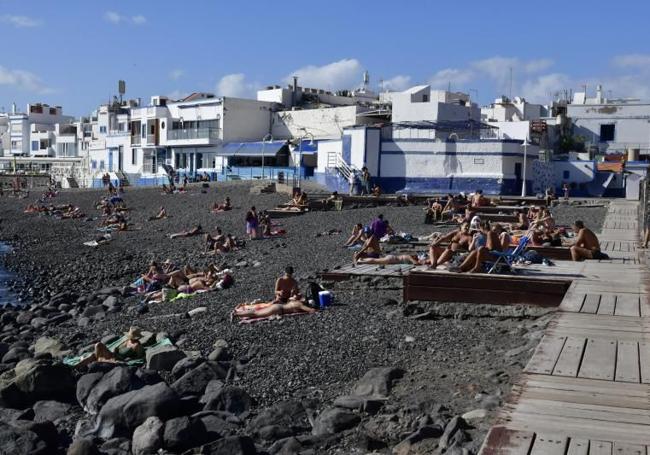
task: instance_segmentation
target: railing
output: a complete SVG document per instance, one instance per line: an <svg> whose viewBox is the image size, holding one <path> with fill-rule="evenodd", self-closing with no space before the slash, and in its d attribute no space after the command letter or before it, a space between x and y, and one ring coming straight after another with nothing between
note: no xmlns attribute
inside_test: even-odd
<svg viewBox="0 0 650 455"><path fill-rule="evenodd" d="M335 152L329 152L328 155L327 163L328 168L336 169L340 176L348 180L353 172L358 174L361 172L353 166L348 164L344 161L339 153Z"/></svg>
<svg viewBox="0 0 650 455"><path fill-rule="evenodd" d="M147 144L155 144L156 138L155 134L148 134L147 137Z"/></svg>
<svg viewBox="0 0 650 455"><path fill-rule="evenodd" d="M181 140L204 139L214 139L216 140L220 138L220 128L194 128L190 129L171 129L167 131L167 140Z"/></svg>
<svg viewBox="0 0 650 455"><path fill-rule="evenodd" d="M139 145L141 144L141 140L140 135L132 135L131 138L131 144L134 145Z"/></svg>

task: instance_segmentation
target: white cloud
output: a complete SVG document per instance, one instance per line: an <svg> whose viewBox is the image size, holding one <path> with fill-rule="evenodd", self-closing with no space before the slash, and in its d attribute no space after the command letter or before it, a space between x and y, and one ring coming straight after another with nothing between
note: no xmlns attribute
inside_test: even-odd
<svg viewBox="0 0 650 455"><path fill-rule="evenodd" d="M284 78L285 83L292 83L292 76L299 76L298 85L304 87L330 89L328 90L350 89L360 85L362 81L363 68L357 59L343 59L321 66L309 65L296 70Z"/></svg>
<svg viewBox="0 0 650 455"><path fill-rule="evenodd" d="M550 59L542 58L544 59L540 59L532 60L527 62L523 62L524 70L528 73L536 73L541 72L548 69L554 65L554 61Z"/></svg>
<svg viewBox="0 0 650 455"><path fill-rule="evenodd" d="M411 86L411 77L406 75L398 75L382 82L382 87L384 90L393 91L401 91L405 90Z"/></svg>
<svg viewBox="0 0 650 455"><path fill-rule="evenodd" d="M52 89L48 88L37 75L27 71L21 70L13 70L0 66L0 85L5 85L14 87L23 90L40 94L52 93Z"/></svg>
<svg viewBox="0 0 650 455"><path fill-rule="evenodd" d="M107 11L104 15L105 20L112 23L117 24L118 24L123 20L122 16L117 13L113 11Z"/></svg>
<svg viewBox="0 0 650 455"><path fill-rule="evenodd" d="M17 15L4 15L0 17L1 22L10 24L17 28L26 28L37 27L41 25L43 21L25 16Z"/></svg>
<svg viewBox="0 0 650 455"><path fill-rule="evenodd" d="M447 68L438 71L429 79L428 84L437 89L447 89L450 85L455 89L460 89L461 86L471 81L475 76L474 70L466 69Z"/></svg>
<svg viewBox="0 0 650 455"><path fill-rule="evenodd" d="M650 55L644 54L630 54L617 56L613 59L614 66L622 68L650 68Z"/></svg>
<svg viewBox="0 0 650 455"><path fill-rule="evenodd" d="M117 25L123 23L130 23L134 25L144 25L147 21L146 17L142 15L137 15L130 17L120 14L114 11L108 11L104 13L104 18L106 21Z"/></svg>
<svg viewBox="0 0 650 455"><path fill-rule="evenodd" d="M246 81L246 76L242 73L234 73L222 77L217 84L216 90L218 96L225 96L243 98L253 97L257 88L257 84Z"/></svg>
<svg viewBox="0 0 650 455"><path fill-rule="evenodd" d="M542 103L547 103L554 98L555 94L563 89L567 89L573 86L573 83L567 74L557 73L552 73L550 74L541 75L532 79L526 80L523 84L521 90L521 96L525 97L527 101Z"/></svg>
<svg viewBox="0 0 650 455"><path fill-rule="evenodd" d="M147 21L146 17L145 17L142 15L136 15L131 18L132 22L136 25L141 25L146 23Z"/></svg>
<svg viewBox="0 0 650 455"><path fill-rule="evenodd" d="M174 80L178 80L179 79L183 76L185 75L185 71L182 69L173 69L169 74L170 79Z"/></svg>

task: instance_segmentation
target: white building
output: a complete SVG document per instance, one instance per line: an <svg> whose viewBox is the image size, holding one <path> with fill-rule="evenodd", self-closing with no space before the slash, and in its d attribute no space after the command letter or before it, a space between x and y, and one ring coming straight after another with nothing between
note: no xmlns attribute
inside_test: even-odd
<svg viewBox="0 0 650 455"><path fill-rule="evenodd" d="M482 121L498 129L499 139L506 139L528 140L530 135L531 123L549 117L549 110L547 106L527 102L524 98L516 97L512 100L507 97L503 96L496 99L493 103L488 106L481 108L481 115Z"/></svg>
<svg viewBox="0 0 650 455"><path fill-rule="evenodd" d="M583 139L587 146L596 147L600 153L624 153L629 149L638 149L641 155L650 155L650 102L646 102L636 99L608 99L604 96L602 86L598 85L594 98L588 97L586 92L579 92L575 93L571 102L567 106L567 115L573 123L573 136Z"/></svg>
<svg viewBox="0 0 650 455"><path fill-rule="evenodd" d="M398 191L432 193L484 190L488 194L507 194L520 193L524 179L530 187L532 165L539 151L535 146L524 147L521 141L493 140L481 140L481 131L489 127L480 123L480 109L464 94L433 90L426 85L391 94L393 123L384 127L360 126L346 128L341 139L318 142L318 164L315 175L317 180L333 190L347 191L349 172L358 172L363 167L367 167L373 179L386 192Z"/></svg>
<svg viewBox="0 0 650 455"><path fill-rule="evenodd" d="M14 103L12 110L8 117L10 140L9 154L16 156L55 156L55 132L57 124L71 124L74 119L70 116L63 115L61 106L52 107L46 104L37 103L28 105L25 113L18 112Z"/></svg>

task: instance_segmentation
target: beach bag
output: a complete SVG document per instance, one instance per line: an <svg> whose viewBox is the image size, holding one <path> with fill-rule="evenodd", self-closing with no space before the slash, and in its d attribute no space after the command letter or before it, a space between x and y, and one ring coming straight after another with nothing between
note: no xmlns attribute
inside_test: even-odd
<svg viewBox="0 0 650 455"><path fill-rule="evenodd" d="M308 285L307 299L309 300L313 300L315 302L319 302L319 293L326 290L321 285L315 282L309 282Z"/></svg>
<svg viewBox="0 0 650 455"><path fill-rule="evenodd" d="M606 260L611 258L606 254L601 252L601 251L597 251L593 253L593 259L598 260Z"/></svg>

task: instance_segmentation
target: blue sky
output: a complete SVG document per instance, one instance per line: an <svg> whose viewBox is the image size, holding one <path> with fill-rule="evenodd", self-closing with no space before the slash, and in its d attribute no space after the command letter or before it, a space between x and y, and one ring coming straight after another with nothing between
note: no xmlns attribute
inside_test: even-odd
<svg viewBox="0 0 650 455"><path fill-rule="evenodd" d="M300 85L331 89L352 88L359 84L363 70L368 69L375 89L382 79L384 88L399 89L422 83L469 92L483 104L509 91L510 67L513 72L513 94L544 102L556 91L601 83L615 97L650 97L650 2L620 0L616 2L595 1L585 2L547 0L543 2L515 1L357 1L255 0L251 1L191 0L178 1L144 0L97 1L79 0L0 0L0 28L4 43L0 59L0 107L39 101L63 105L65 112L82 116L116 92L117 79L126 79L128 97L148 99L153 94L179 96L196 91L208 91L227 96L252 96L259 86L285 83L293 73L301 77Z"/></svg>

